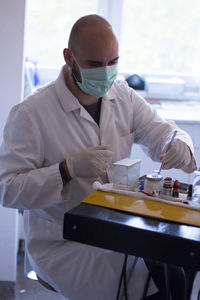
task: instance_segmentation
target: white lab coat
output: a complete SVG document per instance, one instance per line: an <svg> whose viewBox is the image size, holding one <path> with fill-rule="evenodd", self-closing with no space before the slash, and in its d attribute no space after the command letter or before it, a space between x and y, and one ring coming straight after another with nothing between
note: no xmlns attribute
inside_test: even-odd
<svg viewBox="0 0 200 300"><path fill-rule="evenodd" d="M57 80L37 92L11 110L4 132L4 139L0 151L0 197L2 205L25 210L25 230L28 252L30 261L37 274L70 300L110 300L115 299L123 260L122 254L65 240L62 237L64 213L77 205L88 195L92 192L92 183L99 178L86 179L82 178L75 178L63 188L61 177L59 171L59 163L65 159L89 147L100 145L108 145L114 153L113 162L126 157L130 154L132 142L144 144L153 160L156 160L168 141L176 125L172 123L168 123L159 118L147 103L123 82L116 81L110 91L102 100L100 124L99 127L88 113L66 87L62 70ZM143 261L140 259L131 277L129 287L130 299L136 300L140 299L147 274ZM177 136L188 143L192 151L192 142L187 134L180 130ZM155 292L155 287L152 283L148 294ZM131 266L131 261L135 258L129 257L128 271ZM112 182L112 172L110 168L108 176Z"/></svg>

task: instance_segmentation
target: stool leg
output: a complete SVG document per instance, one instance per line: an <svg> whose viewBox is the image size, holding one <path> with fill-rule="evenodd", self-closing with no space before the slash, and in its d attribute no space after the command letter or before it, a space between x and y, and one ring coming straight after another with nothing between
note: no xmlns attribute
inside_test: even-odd
<svg viewBox="0 0 200 300"><path fill-rule="evenodd" d="M162 299L166 299L166 295L168 300L169 298L170 300L170 295L172 300L186 300L187 288L187 284L185 272L183 268L171 265L167 265L155 261L153 262L149 260L145 260L146 266L147 264L148 269L151 269L152 275L152 277L162 296Z"/></svg>
<svg viewBox="0 0 200 300"><path fill-rule="evenodd" d="M166 295L165 299L167 300L171 300L170 291L170 283L169 272L169 268L167 264L164 264L165 283L166 291Z"/></svg>
<svg viewBox="0 0 200 300"><path fill-rule="evenodd" d="M194 280L195 276L197 273L197 271L184 268L184 269L186 276L186 284L187 288L186 293L186 300L190 300L190 298L192 290Z"/></svg>
<svg viewBox="0 0 200 300"><path fill-rule="evenodd" d="M37 275L38 281L41 285L50 290L54 292L57 292L55 289L46 282L44 281Z"/></svg>

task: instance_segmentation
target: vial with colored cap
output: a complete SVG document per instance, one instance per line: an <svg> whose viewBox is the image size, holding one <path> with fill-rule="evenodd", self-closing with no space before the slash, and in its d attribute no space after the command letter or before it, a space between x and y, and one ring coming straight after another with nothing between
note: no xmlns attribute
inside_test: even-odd
<svg viewBox="0 0 200 300"><path fill-rule="evenodd" d="M171 196L172 194L172 183L173 185L172 179L171 177L167 177L164 179L163 186L163 195L166 195Z"/></svg>
<svg viewBox="0 0 200 300"><path fill-rule="evenodd" d="M175 180L173 185L173 189L172 196L178 198L179 196L179 181L177 180Z"/></svg>

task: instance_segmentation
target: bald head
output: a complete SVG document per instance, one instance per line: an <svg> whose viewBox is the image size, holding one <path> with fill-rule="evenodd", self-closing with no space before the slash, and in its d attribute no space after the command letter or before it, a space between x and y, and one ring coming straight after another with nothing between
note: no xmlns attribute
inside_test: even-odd
<svg viewBox="0 0 200 300"><path fill-rule="evenodd" d="M84 44L89 44L91 48L92 47L96 48L99 44L104 44L104 48L105 47L109 46L109 43L113 42L117 43L117 40L115 35L110 24L107 21L107 20L102 17L98 15L88 15L81 18L76 22L72 28L69 39L68 47L75 53L76 53L84 47Z"/></svg>
<svg viewBox="0 0 200 300"><path fill-rule="evenodd" d="M76 22L72 28L69 40L68 47L63 50L64 59L67 66L65 69L66 73L65 77L66 83L71 92L78 98L80 103L87 105L98 102L98 98L96 92L91 93L86 89L80 87L77 82L81 83L83 79L83 69L88 69L113 66L118 64L118 42L110 24L103 17L96 15L89 15L81 18ZM108 68L115 73L117 68ZM110 80L107 81L106 84L110 84ZM105 71L109 69L104 69Z"/></svg>
<svg viewBox="0 0 200 300"><path fill-rule="evenodd" d="M80 68L86 69L91 68L95 68L109 66L114 65L118 63L118 42L110 24L106 20L100 16L96 15L89 15L81 18L75 23L71 31L68 47L63 50L64 58L67 65L71 70L71 74L74 73L79 82L81 81Z"/></svg>

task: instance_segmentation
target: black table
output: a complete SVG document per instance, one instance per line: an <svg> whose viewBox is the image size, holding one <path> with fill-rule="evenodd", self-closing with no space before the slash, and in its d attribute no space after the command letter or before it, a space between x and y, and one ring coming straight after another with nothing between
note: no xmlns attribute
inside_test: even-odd
<svg viewBox="0 0 200 300"><path fill-rule="evenodd" d="M190 269L200 270L200 228L194 226L178 224L178 223L160 220L152 218L144 217L115 210L84 203L81 204L68 212L64 214L64 220L63 235L64 239L68 239L79 242L116 251L162 262L179 266L183 266Z"/></svg>

